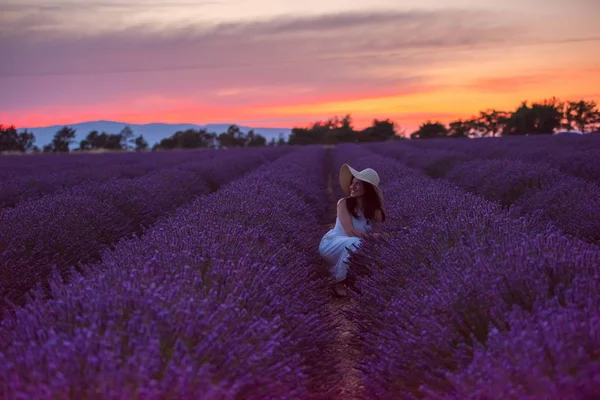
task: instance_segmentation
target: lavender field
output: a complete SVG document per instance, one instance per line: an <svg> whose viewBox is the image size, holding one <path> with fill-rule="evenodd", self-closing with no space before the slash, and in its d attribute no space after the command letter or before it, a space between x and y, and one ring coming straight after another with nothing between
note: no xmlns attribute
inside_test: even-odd
<svg viewBox="0 0 600 400"><path fill-rule="evenodd" d="M0 158L0 399L596 399L600 390L600 135L562 137L426 140L323 146L289 146L224 150ZM372 167L380 174L387 219L379 232L387 235L367 237L351 259L348 298L332 298L327 270L318 253L319 241L335 218L336 200L343 195L336 176L343 162L359 169Z"/></svg>

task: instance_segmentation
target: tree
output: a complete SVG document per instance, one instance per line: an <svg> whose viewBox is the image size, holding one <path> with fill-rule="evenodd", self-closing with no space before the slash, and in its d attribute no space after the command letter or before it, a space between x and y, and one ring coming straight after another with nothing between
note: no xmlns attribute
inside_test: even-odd
<svg viewBox="0 0 600 400"><path fill-rule="evenodd" d="M184 149L207 148L214 148L216 136L214 133L210 133L203 129L194 129L190 128L183 131L176 131L171 137L162 139L159 143L154 146L152 150L163 149Z"/></svg>
<svg viewBox="0 0 600 400"><path fill-rule="evenodd" d="M133 137L134 135L133 131L129 126L125 126L121 131L119 134L120 138L120 148L122 148L126 150L130 148L129 143L133 142L134 141Z"/></svg>
<svg viewBox="0 0 600 400"><path fill-rule="evenodd" d="M80 142L79 150L81 151L102 149L115 150L123 150L125 145L121 134L109 134L105 132L98 134L98 132L94 130L88 134L86 138Z"/></svg>
<svg viewBox="0 0 600 400"><path fill-rule="evenodd" d="M284 137L283 133L279 133L277 142L277 146L281 146L286 145L286 141Z"/></svg>
<svg viewBox="0 0 600 400"><path fill-rule="evenodd" d="M268 143L268 146L282 146L287 144L285 139L283 133L279 133L277 141L273 136Z"/></svg>
<svg viewBox="0 0 600 400"><path fill-rule="evenodd" d="M576 129L581 132L585 132L593 130L595 124L600 122L600 112L597 108L597 104L593 101L579 100L581 101L570 101L564 104L563 118L564 120L561 127L569 130Z"/></svg>
<svg viewBox="0 0 600 400"><path fill-rule="evenodd" d="M34 134L26 130L20 133L18 133L17 129L12 125L6 128L0 124L0 152L19 152L24 153L32 150L34 146L35 138Z"/></svg>
<svg viewBox="0 0 600 400"><path fill-rule="evenodd" d="M459 120L451 122L449 125L448 136L452 138L466 138L470 137L476 126L476 122L472 119L466 120L459 119Z"/></svg>
<svg viewBox="0 0 600 400"><path fill-rule="evenodd" d="M256 147L265 146L266 144L266 140L262 135L258 134L255 133L254 130L250 130L247 135L247 139L244 145L246 147Z"/></svg>
<svg viewBox="0 0 600 400"><path fill-rule="evenodd" d="M325 136L333 126L332 120L329 120L325 122L318 121L313 123L309 128L298 128L296 127L292 128L288 141L289 145L302 145L321 144L325 143Z"/></svg>
<svg viewBox="0 0 600 400"><path fill-rule="evenodd" d="M145 140L143 136L144 135L140 135L134 139L135 149L135 151L142 151L147 150L148 146L148 144Z"/></svg>
<svg viewBox="0 0 600 400"><path fill-rule="evenodd" d="M385 141L397 138L395 123L387 119L381 121L374 119L371 126L368 127L359 133L358 138L359 142L368 142Z"/></svg>
<svg viewBox="0 0 600 400"><path fill-rule="evenodd" d="M355 131L352 125L352 118L349 114L340 119L337 115L333 120L329 120L326 126L329 128L325 131L324 144L349 143L358 141L358 132Z"/></svg>
<svg viewBox="0 0 600 400"><path fill-rule="evenodd" d="M69 152L69 148L70 144L74 142L75 135L76 131L75 129L67 126L65 126L58 131L57 131L50 145L44 146L44 152Z"/></svg>
<svg viewBox="0 0 600 400"><path fill-rule="evenodd" d="M479 116L473 119L474 123L474 130L484 137L489 136L495 137L497 135L501 135L505 128L507 121L510 116L510 113L503 111L498 111L494 109L489 109L480 112Z"/></svg>
<svg viewBox="0 0 600 400"><path fill-rule="evenodd" d="M428 121L420 125L419 129L411 134L411 139L424 139L439 138L443 138L448 136L448 129L443 124L439 122L434 122Z"/></svg>
<svg viewBox="0 0 600 400"><path fill-rule="evenodd" d="M26 130L18 134L17 145L20 152L27 152L33 149L35 141L35 137L33 133Z"/></svg>
<svg viewBox="0 0 600 400"><path fill-rule="evenodd" d="M562 105L554 98L549 100L545 100L541 103L533 103L530 108L525 100L512 114L507 120L503 135L509 135L542 134L552 134L555 130L561 126L562 114Z"/></svg>
<svg viewBox="0 0 600 400"><path fill-rule="evenodd" d="M352 118L349 114L341 118L337 117L331 118L326 121L318 121L313 123L307 128L292 128L288 141L289 145L332 144L354 142L358 142L358 132L353 129L352 122Z"/></svg>
<svg viewBox="0 0 600 400"><path fill-rule="evenodd" d="M246 142L247 138L240 130L239 126L235 125L230 125L227 130L227 132L221 133L218 137L219 146L227 148L244 147Z"/></svg>

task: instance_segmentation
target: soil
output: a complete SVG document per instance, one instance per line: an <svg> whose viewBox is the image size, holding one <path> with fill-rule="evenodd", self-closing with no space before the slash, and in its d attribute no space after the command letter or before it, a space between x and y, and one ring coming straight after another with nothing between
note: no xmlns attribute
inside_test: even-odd
<svg viewBox="0 0 600 400"><path fill-rule="evenodd" d="M336 338L332 346L331 350L341 361L340 370L342 375L340 383L338 384L340 391L338 399L350 400L357 399L364 399L362 382L360 378L360 372L357 368L357 362L361 357L360 351L356 347L352 346L356 330L355 324L344 315L344 311L354 306L355 302L350 295L342 298L334 296L332 290L329 305L331 313L335 317L335 322L339 323L337 330ZM336 200L333 185L333 175L329 169L327 186L328 198L331 204L330 217L324 228L329 229L333 226L336 216L335 208Z"/></svg>

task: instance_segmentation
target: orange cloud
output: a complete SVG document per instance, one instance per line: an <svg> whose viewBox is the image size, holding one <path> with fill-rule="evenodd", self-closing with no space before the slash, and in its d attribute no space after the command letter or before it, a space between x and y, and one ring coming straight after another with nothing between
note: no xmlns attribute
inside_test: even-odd
<svg viewBox="0 0 600 400"><path fill-rule="evenodd" d="M465 13L441 10L428 12L352 13L306 18L281 18L273 21L233 23L202 31L187 29L165 32L115 30L110 33L76 38L55 33L47 38L15 29L10 36L0 36L0 46L7 55L0 66L0 86L5 95L0 98L0 123L26 127L74 123L89 120L108 119L134 123L165 122L258 124L262 126L303 126L313 121L351 114L359 127L370 123L372 119L390 118L409 131L428 118L446 123L453 119L469 117L486 108L511 110L524 100L540 100L554 95L562 99L579 99L581 93L598 93L600 57L594 51L594 43L537 41L535 27L516 16L498 20L498 15L482 12Z"/></svg>

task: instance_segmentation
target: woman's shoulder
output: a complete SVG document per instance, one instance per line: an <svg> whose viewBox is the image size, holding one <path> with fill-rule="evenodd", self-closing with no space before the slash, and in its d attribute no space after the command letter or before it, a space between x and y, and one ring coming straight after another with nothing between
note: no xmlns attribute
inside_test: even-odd
<svg viewBox="0 0 600 400"><path fill-rule="evenodd" d="M348 213L348 208L347 210L346 202L347 198L342 198L338 200L337 205L337 211L338 215L344 215Z"/></svg>

